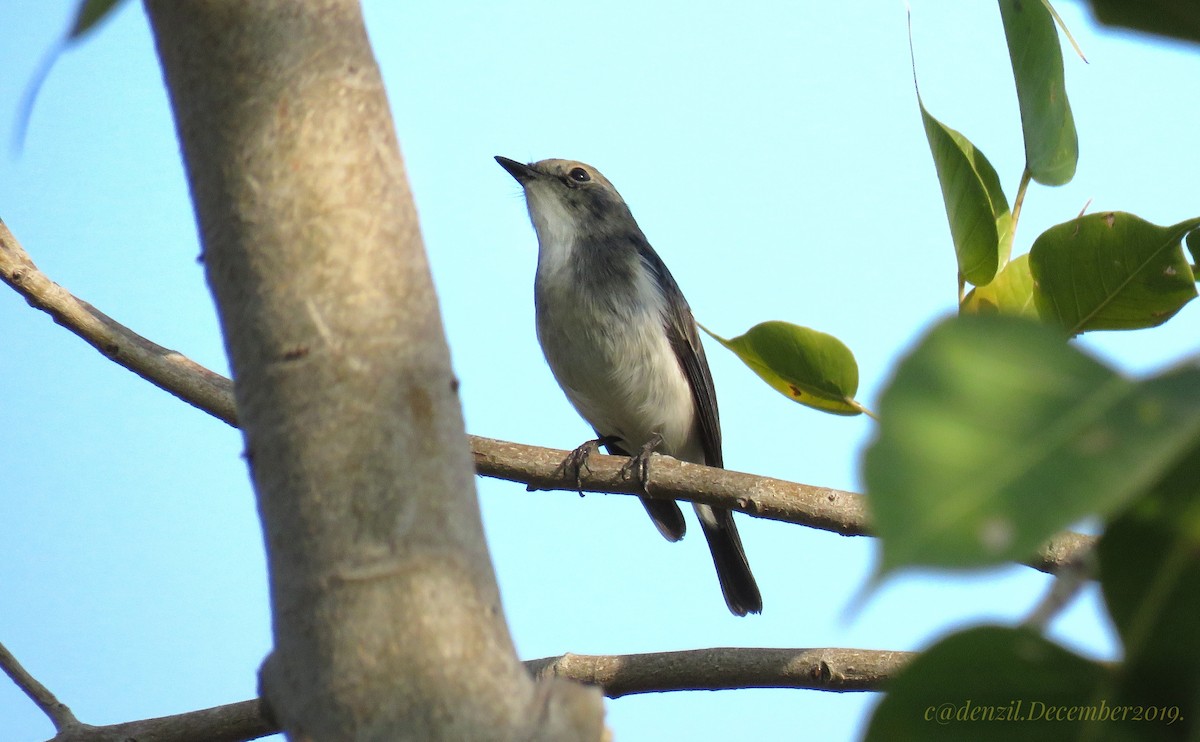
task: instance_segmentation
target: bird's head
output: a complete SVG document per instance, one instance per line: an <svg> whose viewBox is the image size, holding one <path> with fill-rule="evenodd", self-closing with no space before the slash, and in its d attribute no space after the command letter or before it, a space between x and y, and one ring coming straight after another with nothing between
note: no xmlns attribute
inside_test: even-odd
<svg viewBox="0 0 1200 742"><path fill-rule="evenodd" d="M570 242L580 235L599 236L616 233L636 225L625 202L615 188L598 170L581 162L558 159L548 159L526 164L498 155L495 160L523 186L532 221L541 241Z"/></svg>

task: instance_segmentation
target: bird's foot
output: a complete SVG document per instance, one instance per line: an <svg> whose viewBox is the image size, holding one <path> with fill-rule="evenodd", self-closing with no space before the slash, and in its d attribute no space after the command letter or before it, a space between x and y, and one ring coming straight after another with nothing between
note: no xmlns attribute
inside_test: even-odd
<svg viewBox="0 0 1200 742"><path fill-rule="evenodd" d="M585 442L567 455L555 470L555 476L560 478L569 477L574 479L577 491L583 497L582 474L585 469L590 473L590 469L587 465L588 458L593 454L598 452L599 446L616 443L619 439L614 436L603 436Z"/></svg>
<svg viewBox="0 0 1200 742"><path fill-rule="evenodd" d="M650 458L656 448L664 442L661 434L655 433L641 448L640 452L630 457L628 461L620 469L619 473L622 478L628 478L632 476L636 476L644 491L648 491Z"/></svg>

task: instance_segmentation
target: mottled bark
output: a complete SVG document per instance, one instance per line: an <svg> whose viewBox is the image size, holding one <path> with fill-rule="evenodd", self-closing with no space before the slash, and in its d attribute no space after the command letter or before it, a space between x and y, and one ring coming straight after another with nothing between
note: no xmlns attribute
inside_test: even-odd
<svg viewBox="0 0 1200 742"><path fill-rule="evenodd" d="M146 0L180 138L202 241L204 260L234 374L236 404L267 545L275 647L260 677L264 698L292 739L341 740L599 739L603 731L598 693L561 681L537 687L514 654L485 544L473 484L473 466L435 297L387 102L356 2L348 0Z"/></svg>

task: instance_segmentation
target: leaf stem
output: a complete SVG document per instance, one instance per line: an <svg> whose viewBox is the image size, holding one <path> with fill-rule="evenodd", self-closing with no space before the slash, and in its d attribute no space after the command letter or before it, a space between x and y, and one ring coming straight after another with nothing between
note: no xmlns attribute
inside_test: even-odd
<svg viewBox="0 0 1200 742"><path fill-rule="evenodd" d="M1012 232L1014 241L1020 215L1027 190L1032 177L1030 168L1027 163L1022 175L1016 194L1011 214L1012 216Z"/></svg>
<svg viewBox="0 0 1200 742"><path fill-rule="evenodd" d="M1086 56L1061 17L1048 0L1042 0L1043 4L1049 12L1068 40L1076 53L1085 64L1090 63Z"/></svg>
<svg viewBox="0 0 1200 742"><path fill-rule="evenodd" d="M879 417L870 409L855 399L851 398L845 398L847 403L869 417L876 422L879 422Z"/></svg>

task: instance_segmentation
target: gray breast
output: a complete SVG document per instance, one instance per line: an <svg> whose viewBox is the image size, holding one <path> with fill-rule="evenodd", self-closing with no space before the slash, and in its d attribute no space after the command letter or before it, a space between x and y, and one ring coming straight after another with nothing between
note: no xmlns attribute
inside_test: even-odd
<svg viewBox="0 0 1200 742"><path fill-rule="evenodd" d="M577 259L540 261L535 290L538 337L554 376L576 409L600 434L620 436L630 450L638 448L656 432L664 436L663 452L676 455L692 453L694 404L691 390L664 332L664 297L634 250L598 265L594 254L585 257L575 250Z"/></svg>

